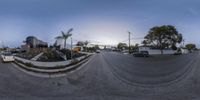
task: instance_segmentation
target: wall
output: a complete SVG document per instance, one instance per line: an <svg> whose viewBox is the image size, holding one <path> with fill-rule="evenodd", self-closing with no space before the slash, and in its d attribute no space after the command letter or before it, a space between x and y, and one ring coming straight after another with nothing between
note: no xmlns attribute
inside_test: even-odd
<svg viewBox="0 0 200 100"><path fill-rule="evenodd" d="M150 53L148 54L152 55L157 54L161 54L161 51L159 50L154 49L156 50L152 49L151 49L147 51ZM163 50L163 54L174 54L175 52L176 51L170 50Z"/></svg>
<svg viewBox="0 0 200 100"><path fill-rule="evenodd" d="M17 60L22 61L24 63L30 63L34 65L34 66L43 67L52 67L61 66L65 66L70 64L71 60L56 62L42 62L30 60L25 59L18 57L15 56L14 58ZM79 61L85 58L86 57L88 56L83 56L75 59Z"/></svg>
<svg viewBox="0 0 200 100"><path fill-rule="evenodd" d="M139 47L139 51L148 51L150 55L162 54L160 53L162 52L158 49L150 49L150 47ZM163 54L174 54L175 52L175 51L168 49L167 50L163 50Z"/></svg>

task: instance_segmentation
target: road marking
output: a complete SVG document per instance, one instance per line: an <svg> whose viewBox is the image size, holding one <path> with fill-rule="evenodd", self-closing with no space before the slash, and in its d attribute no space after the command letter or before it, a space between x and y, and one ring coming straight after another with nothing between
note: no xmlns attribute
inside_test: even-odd
<svg viewBox="0 0 200 100"><path fill-rule="evenodd" d="M40 77L49 78L49 75L44 76L46 75L39 75L38 73L36 74L32 72L28 71L27 71L24 69L13 63L11 63L14 67L23 72L29 75Z"/></svg>

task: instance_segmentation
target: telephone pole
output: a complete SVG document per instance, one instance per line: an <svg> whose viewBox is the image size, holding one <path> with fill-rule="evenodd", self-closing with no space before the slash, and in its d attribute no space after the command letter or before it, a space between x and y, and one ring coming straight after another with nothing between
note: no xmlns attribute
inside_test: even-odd
<svg viewBox="0 0 200 100"><path fill-rule="evenodd" d="M131 32L128 31L128 35L129 41L129 55L130 53L130 36Z"/></svg>
<svg viewBox="0 0 200 100"><path fill-rule="evenodd" d="M185 46L185 39L183 39L182 43L183 41L183 49Z"/></svg>
<svg viewBox="0 0 200 100"><path fill-rule="evenodd" d="M71 62L73 58L73 44L72 35L71 37Z"/></svg>

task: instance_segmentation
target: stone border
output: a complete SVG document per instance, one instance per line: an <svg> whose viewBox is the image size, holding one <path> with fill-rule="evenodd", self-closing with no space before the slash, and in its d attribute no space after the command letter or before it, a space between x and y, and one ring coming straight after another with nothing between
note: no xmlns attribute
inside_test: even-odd
<svg viewBox="0 0 200 100"><path fill-rule="evenodd" d="M76 58L72 60L63 61L57 62L45 62L30 60L28 60L20 57L14 56L15 60L21 63L31 65L29 66L33 66L39 68L45 68L43 69L48 68L46 69L50 68L54 68L60 66L60 67L64 66L64 67L71 64L72 62L77 61L82 61L80 60L84 59L89 56L93 54L84 53L87 54L78 58Z"/></svg>
<svg viewBox="0 0 200 100"><path fill-rule="evenodd" d="M67 72L71 72L74 71L81 68L78 68L84 64L89 62L92 55L90 55L88 56L84 59L78 63L70 66L68 67L66 67L62 69L52 69L48 70L33 68L27 66L23 64L19 63L15 61L13 64L12 62L13 66L26 73L34 76L47 78L54 77L60 77L65 76L69 73Z"/></svg>

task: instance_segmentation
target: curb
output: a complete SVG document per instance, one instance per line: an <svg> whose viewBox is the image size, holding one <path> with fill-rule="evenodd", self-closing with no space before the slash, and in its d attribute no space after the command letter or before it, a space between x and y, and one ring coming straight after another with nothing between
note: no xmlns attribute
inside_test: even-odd
<svg viewBox="0 0 200 100"><path fill-rule="evenodd" d="M23 64L16 62L12 63L13 66L26 73L37 77L49 78L60 77L66 76L69 73L71 73L82 68L82 67L90 61L93 55L90 56L82 61L74 65L61 69L54 69L50 70L40 69L35 68L26 66Z"/></svg>

